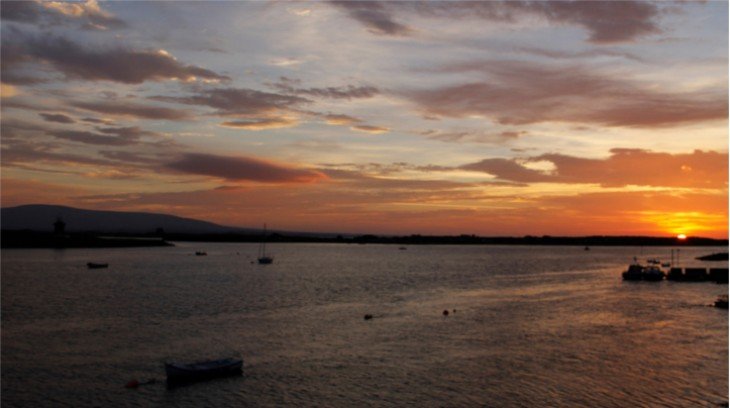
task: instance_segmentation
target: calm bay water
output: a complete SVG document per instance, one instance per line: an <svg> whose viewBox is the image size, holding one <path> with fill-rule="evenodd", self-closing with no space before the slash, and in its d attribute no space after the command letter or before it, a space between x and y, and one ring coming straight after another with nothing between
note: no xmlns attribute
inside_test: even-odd
<svg viewBox="0 0 730 408"><path fill-rule="evenodd" d="M274 265L255 265L256 244L180 243L171 248L61 250L3 250L2 255L2 407L60 406L408 406L583 406L606 407L647 406L718 406L728 401L728 312L708 306L729 287L712 283L621 282L620 275L634 255L669 260L669 248L614 248L487 246L426 246L342 245L282 244L269 246L276 258ZM211 381L173 389L165 388L163 361L214 358L233 354L244 357L244 376ZM681 248L684 265L727 267L727 263L701 263L692 258L728 248ZM133 378L161 380L133 391L123 387ZM88 262L109 262L109 269L88 270ZM209 256L194 257L195 250L206 250ZM366 312L376 317L365 322Z"/></svg>

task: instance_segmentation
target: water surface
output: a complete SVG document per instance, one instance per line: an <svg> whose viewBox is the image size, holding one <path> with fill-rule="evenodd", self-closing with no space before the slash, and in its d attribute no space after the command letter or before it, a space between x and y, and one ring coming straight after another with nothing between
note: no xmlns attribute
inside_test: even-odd
<svg viewBox="0 0 730 408"><path fill-rule="evenodd" d="M719 293L727 293L729 286L710 283L622 282L619 275L633 257L669 259L670 248L610 248L499 246L409 246L406 251L387 245L271 244L275 264L256 265L256 244L179 243L173 248L50 250L3 250L2 255L2 406L7 407L52 406L407 406L585 406L608 407L643 406L716 406L728 401L728 311L709 307ZM233 354L244 357L244 375L167 390L162 361L213 358ZM695 256L728 250L724 248L681 248L684 266L728 266L694 261ZM135 390L124 389L124 384L132 378L162 380ZM109 269L86 269L89 262L109 262ZM205 250L209 256L194 256L196 250ZM365 313L376 317L365 322Z"/></svg>

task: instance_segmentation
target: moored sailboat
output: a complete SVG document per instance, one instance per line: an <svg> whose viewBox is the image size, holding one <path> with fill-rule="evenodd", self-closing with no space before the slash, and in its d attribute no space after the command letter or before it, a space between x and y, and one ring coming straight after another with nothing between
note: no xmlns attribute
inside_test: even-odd
<svg viewBox="0 0 730 408"><path fill-rule="evenodd" d="M259 264L272 264L273 262L273 257L269 255L266 254L266 224L264 224L264 235L261 243L259 248L258 261Z"/></svg>

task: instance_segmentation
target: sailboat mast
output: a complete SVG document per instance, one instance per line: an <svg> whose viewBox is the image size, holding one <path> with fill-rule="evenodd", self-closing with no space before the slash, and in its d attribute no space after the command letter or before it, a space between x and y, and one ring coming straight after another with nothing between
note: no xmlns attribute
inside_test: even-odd
<svg viewBox="0 0 730 408"><path fill-rule="evenodd" d="M264 227L264 231L263 235L262 244L260 248L260 257L265 257L265 253L266 239L267 226L265 222Z"/></svg>

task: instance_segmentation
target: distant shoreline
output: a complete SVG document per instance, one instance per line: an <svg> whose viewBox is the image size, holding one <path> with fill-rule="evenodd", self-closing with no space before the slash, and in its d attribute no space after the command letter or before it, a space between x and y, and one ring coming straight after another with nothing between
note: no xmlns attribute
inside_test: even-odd
<svg viewBox="0 0 730 408"><path fill-rule="evenodd" d="M0 243L0 248L5 249L10 249L14 248L23 249L42 248L59 249L82 248L115 248L138 247L152 247L173 246L175 245L159 237L139 237L103 235L83 233L59 235L47 232L21 231L2 231L2 240Z"/></svg>
<svg viewBox="0 0 730 408"><path fill-rule="evenodd" d="M587 248L601 246L728 246L728 240L697 237L689 237L684 240L668 237L618 236L594 236L572 237L545 236L503 237L483 237L474 235L440 236L413 235L405 236L382 236L370 235L326 237L288 235L273 233L265 236L266 241L270 243L327 243L417 245L524 245L547 246L582 246ZM173 246L172 242L259 242L263 240L263 235L223 233L219 234L185 234L179 233L153 234L70 233L63 236L57 236L48 232L2 230L1 248L93 248L128 247Z"/></svg>

